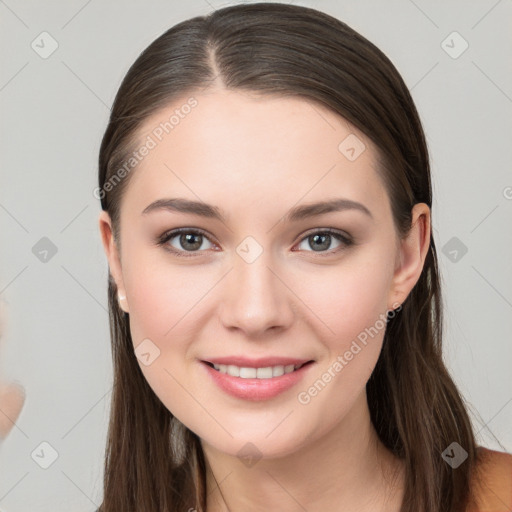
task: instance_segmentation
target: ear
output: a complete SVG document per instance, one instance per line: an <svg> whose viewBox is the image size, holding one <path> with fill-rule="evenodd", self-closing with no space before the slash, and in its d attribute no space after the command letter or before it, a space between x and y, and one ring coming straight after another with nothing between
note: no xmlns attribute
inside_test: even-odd
<svg viewBox="0 0 512 512"><path fill-rule="evenodd" d="M417 282L422 272L425 260L430 244L430 209L426 203L416 203L412 210L411 229L405 238L399 241L397 258L395 267L395 271L390 289L390 294L388 304L388 309L395 309L397 303L402 304L405 300Z"/></svg>
<svg viewBox="0 0 512 512"><path fill-rule="evenodd" d="M129 313L128 303L127 301L122 272L120 257L116 241L114 240L112 224L110 216L106 211L102 210L99 216L99 226L101 238L104 250L108 260L109 268L110 273L116 284L118 293L118 299L119 305L124 312Z"/></svg>

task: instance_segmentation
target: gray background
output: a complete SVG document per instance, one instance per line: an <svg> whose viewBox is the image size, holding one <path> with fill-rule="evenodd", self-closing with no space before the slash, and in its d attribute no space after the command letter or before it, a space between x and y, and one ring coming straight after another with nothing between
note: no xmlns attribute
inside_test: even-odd
<svg viewBox="0 0 512 512"><path fill-rule="evenodd" d="M10 512L33 511L92 511L101 502L104 448L112 381L106 295L108 268L100 241L97 223L100 204L94 197L99 146L114 95L130 64L151 41L177 22L228 4L211 0L167 1L74 0L70 1L0 0L1 73L0 80L1 128L0 231L1 235L0 298L7 303L9 323L2 342L0 368L3 378L23 383L28 397L16 426L0 448L0 509ZM511 115L512 105L511 38L512 2L508 0L450 1L347 1L294 2L317 8L343 20L382 49L395 64L412 93L424 125L431 154L434 188L433 225L440 258L445 300L445 359L470 407L480 445L512 452L512 313L512 232ZM48 469L41 468L30 456L45 441L57 451L58 457ZM31 47L32 42L51 49L49 36L38 36L46 30L58 44L57 50L45 59ZM42 261L43 236L51 240L58 252ZM458 56L465 39L470 47Z"/></svg>

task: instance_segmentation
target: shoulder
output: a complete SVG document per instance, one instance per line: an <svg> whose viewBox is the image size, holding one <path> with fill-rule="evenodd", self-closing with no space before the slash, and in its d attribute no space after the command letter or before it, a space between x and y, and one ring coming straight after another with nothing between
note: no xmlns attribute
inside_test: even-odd
<svg viewBox="0 0 512 512"><path fill-rule="evenodd" d="M474 497L474 505L468 508L466 512L510 512L512 509L512 454L493 450L480 446L477 448L477 459L476 470L473 476L471 487L471 491Z"/></svg>

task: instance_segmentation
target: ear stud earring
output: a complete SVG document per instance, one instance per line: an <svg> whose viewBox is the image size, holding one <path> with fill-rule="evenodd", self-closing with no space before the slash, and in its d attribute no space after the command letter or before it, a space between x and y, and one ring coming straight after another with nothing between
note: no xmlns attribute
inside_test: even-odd
<svg viewBox="0 0 512 512"><path fill-rule="evenodd" d="M126 299L126 296L119 293L118 296L118 300L119 306L124 312L124 310L121 305L121 301ZM126 311L125 312L126 314Z"/></svg>

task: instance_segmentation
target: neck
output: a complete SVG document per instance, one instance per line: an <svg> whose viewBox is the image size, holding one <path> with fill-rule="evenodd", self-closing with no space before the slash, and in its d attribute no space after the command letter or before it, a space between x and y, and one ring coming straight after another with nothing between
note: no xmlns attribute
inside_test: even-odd
<svg viewBox="0 0 512 512"><path fill-rule="evenodd" d="M329 510L340 512L357 510L361 512L373 511L399 512L403 493L403 463L382 444L371 422L365 390L341 423L321 437L305 441L303 445L289 455L277 458L262 458L253 465L246 465L237 457L219 451L202 441L207 465L207 512L257 512L271 510L315 512Z"/></svg>

